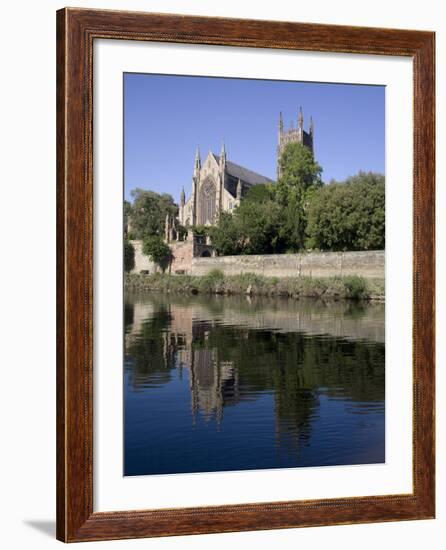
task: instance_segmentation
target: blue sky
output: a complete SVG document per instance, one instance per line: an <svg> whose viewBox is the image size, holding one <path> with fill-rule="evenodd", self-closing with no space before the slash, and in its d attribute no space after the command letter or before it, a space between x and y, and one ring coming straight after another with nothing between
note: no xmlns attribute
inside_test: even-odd
<svg viewBox="0 0 446 550"><path fill-rule="evenodd" d="M282 110L285 130L293 120L296 127L299 106L303 107L304 127L307 131L311 114L315 129L314 146L316 159L323 168L322 179L328 183L332 178L340 180L361 170L384 173L385 163L384 127L385 123L385 87L357 85L158 75L125 73L124 78L124 173L125 195L129 200L131 189L138 187L171 194L177 202L183 185L188 196L190 192L195 149L199 144L203 160L210 149L218 154L224 139L228 158L234 162L271 178L275 179L278 118Z"/></svg>

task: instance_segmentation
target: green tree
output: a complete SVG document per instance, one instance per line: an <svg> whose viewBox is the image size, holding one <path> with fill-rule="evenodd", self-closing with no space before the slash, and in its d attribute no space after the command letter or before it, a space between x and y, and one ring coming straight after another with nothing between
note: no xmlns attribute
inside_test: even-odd
<svg viewBox="0 0 446 550"><path fill-rule="evenodd" d="M243 254L260 254L280 252L283 247L282 236L280 230L282 219L282 211L280 207L276 202L269 200L265 202L253 202L248 200L242 202L236 210L234 214L234 218L238 235L238 240Z"/></svg>
<svg viewBox="0 0 446 550"><path fill-rule="evenodd" d="M309 247L325 250L354 250L383 249L385 245L385 178L381 174L360 172L355 176L349 177L343 182L335 182L318 189L310 198L308 206L308 220L307 231Z"/></svg>
<svg viewBox="0 0 446 550"><path fill-rule="evenodd" d="M284 243L281 239L279 230L282 217L281 208L276 202L269 200L265 202L250 201L246 198L235 210L233 214L226 212L221 212L217 226L209 228L211 241L218 255L256 254L282 252L284 248Z"/></svg>
<svg viewBox="0 0 446 550"><path fill-rule="evenodd" d="M242 253L242 247L240 241L240 237L236 222L235 216L234 216L228 212L221 212L219 216L218 225L207 228L210 236L212 244L217 254L221 256L226 255L237 255Z"/></svg>
<svg viewBox="0 0 446 550"><path fill-rule="evenodd" d="M193 231L194 235L200 237L204 237L209 234L210 227L202 224L198 225L196 225L193 227Z"/></svg>
<svg viewBox="0 0 446 550"><path fill-rule="evenodd" d="M142 249L143 253L151 258L153 262L157 264L162 270L164 272L168 266L171 260L171 252L169 247L163 240L160 236L156 235L146 237L143 241L143 245Z"/></svg>
<svg viewBox="0 0 446 550"><path fill-rule="evenodd" d="M257 184L248 189L246 194L243 199L243 202L260 202L262 203L267 201L274 200L275 196L275 184Z"/></svg>
<svg viewBox="0 0 446 550"><path fill-rule="evenodd" d="M289 189L286 203L282 205L281 223L278 229L279 237L285 244L286 250L290 252L297 252L303 248L305 243L307 219L304 204L304 193L299 189Z"/></svg>
<svg viewBox="0 0 446 550"><path fill-rule="evenodd" d="M131 227L129 227L132 209L131 203L129 201L125 200L124 199L123 210L123 211L124 234L128 236L129 240L133 237L130 232Z"/></svg>
<svg viewBox="0 0 446 550"><path fill-rule="evenodd" d="M300 143L293 142L286 145L279 160L279 164L281 169L281 176L278 182L277 189L277 194L279 202L286 205L290 190L297 191L301 193L300 197L303 198L303 193L312 187L320 187L322 184L321 176L322 170L321 166L315 161L312 151L307 147Z"/></svg>
<svg viewBox="0 0 446 550"><path fill-rule="evenodd" d="M155 235L162 236L164 232L166 215L176 216L178 212L178 208L169 194L160 194L150 191L137 188L131 191L131 195L133 199L130 216L131 233L134 238L143 240L147 237Z"/></svg>
<svg viewBox="0 0 446 550"><path fill-rule="evenodd" d="M126 238L124 240L124 269L127 273L133 270L135 265L135 250L133 246L130 241Z"/></svg>
<svg viewBox="0 0 446 550"><path fill-rule="evenodd" d="M282 222L279 231L280 240L287 242L287 250L296 252L304 247L307 221L306 211L308 200L314 191L322 186L321 176L322 168L315 160L312 151L301 143L290 143L285 147L280 159L281 175L276 188L276 199L283 209Z"/></svg>

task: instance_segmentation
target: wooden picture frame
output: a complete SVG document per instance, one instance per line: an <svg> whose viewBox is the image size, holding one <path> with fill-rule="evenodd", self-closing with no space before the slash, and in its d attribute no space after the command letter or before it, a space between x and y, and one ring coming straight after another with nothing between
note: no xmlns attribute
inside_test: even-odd
<svg viewBox="0 0 446 550"><path fill-rule="evenodd" d="M223 532L433 518L435 505L434 442L434 104L434 33L417 31L185 16L66 8L57 12L57 539L67 542ZM313 51L406 56L413 60L414 127L413 284L413 494L376 496L173 509L100 512L93 511L93 210L93 41L98 38L116 40L133 40Z"/></svg>

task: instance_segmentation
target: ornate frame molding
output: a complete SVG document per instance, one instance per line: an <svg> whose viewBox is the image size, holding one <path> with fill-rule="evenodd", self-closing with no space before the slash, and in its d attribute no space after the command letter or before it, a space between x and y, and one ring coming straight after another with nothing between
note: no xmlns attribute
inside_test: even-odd
<svg viewBox="0 0 446 550"><path fill-rule="evenodd" d="M435 34L430 32L155 14L66 8L57 12L57 411L57 539L67 542L266 529L433 518L435 505L434 438L434 159L435 152L434 69ZM407 56L413 59L414 75L414 143L413 356L414 404L413 427L413 492L409 494L173 509L111 512L93 512L93 239L93 147L92 143L93 41L99 38L118 40L132 40L317 51Z"/></svg>

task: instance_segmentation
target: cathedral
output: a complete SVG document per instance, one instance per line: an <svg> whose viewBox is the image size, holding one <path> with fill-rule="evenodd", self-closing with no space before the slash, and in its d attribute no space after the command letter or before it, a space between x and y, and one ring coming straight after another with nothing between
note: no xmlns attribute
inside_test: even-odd
<svg viewBox="0 0 446 550"><path fill-rule="evenodd" d="M192 191L190 196L187 200L183 189L180 196L179 217L179 223L186 227L201 225L216 225L220 211L232 212L240 203L248 190L255 185L260 184L275 183L271 179L239 165L227 159L224 144L219 155L209 152L202 164L199 150L196 151L192 181ZM277 156L277 179L281 176L279 159L286 145L293 142L301 143L309 148L313 152L314 129L312 120L310 120L309 133L303 129L303 116L300 108L297 119L297 128L292 124L288 130L284 130L282 112L279 117Z"/></svg>

